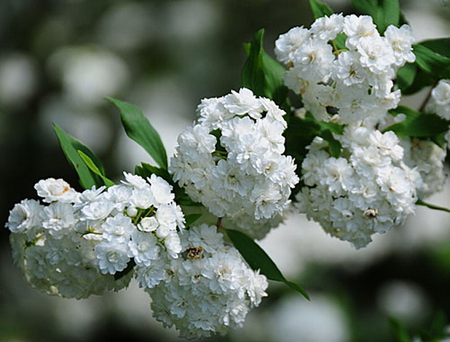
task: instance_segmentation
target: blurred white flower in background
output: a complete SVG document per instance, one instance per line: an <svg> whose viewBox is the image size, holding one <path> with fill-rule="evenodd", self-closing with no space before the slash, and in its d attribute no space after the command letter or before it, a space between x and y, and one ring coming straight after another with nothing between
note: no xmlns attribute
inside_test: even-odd
<svg viewBox="0 0 450 342"><path fill-rule="evenodd" d="M378 292L378 296L377 300L380 307L389 317L393 317L405 323L413 324L419 322L430 312L430 305L428 297L422 288L413 282L398 280L393 280L383 285Z"/></svg>
<svg viewBox="0 0 450 342"><path fill-rule="evenodd" d="M75 103L79 106L93 106L102 104L106 96L112 97L120 91L127 83L129 76L129 68L125 62L117 55L100 47L79 46L81 47L71 46L73 47L63 47L57 50L49 59L49 70L60 77L64 93L69 101Z"/></svg>
<svg viewBox="0 0 450 342"><path fill-rule="evenodd" d="M16 106L25 105L30 96L35 92L37 83L37 70L35 62L31 56L20 53L5 54L0 60L0 104L7 106Z"/></svg>

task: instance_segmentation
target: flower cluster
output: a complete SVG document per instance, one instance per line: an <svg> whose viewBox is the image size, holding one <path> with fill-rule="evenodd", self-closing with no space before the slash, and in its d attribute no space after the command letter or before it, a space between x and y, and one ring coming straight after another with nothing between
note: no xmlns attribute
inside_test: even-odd
<svg viewBox="0 0 450 342"><path fill-rule="evenodd" d="M438 84L432 90L431 94L431 98L426 107L427 112L434 113L445 119L450 120L450 80L444 79L445 80L440 80Z"/></svg>
<svg viewBox="0 0 450 342"><path fill-rule="evenodd" d="M48 179L39 181L35 187L45 205L35 200L26 199L15 205L11 212L6 226L10 229L14 260L23 270L31 285L48 294L80 299L109 290L119 290L127 285L134 274L139 284L151 297L155 317L167 326L176 326L182 336L190 338L210 336L215 333L225 334L229 329L241 327L249 310L259 305L268 285L266 277L250 269L237 250L226 244L215 226L202 225L184 230L184 214L175 202L171 187L165 180L153 175L146 180L139 176L125 173L125 180L122 184L77 192L63 179Z"/></svg>
<svg viewBox="0 0 450 342"><path fill-rule="evenodd" d="M309 29L297 26L278 38L275 50L278 60L288 67L285 77L286 85L297 93L301 94L306 109L312 112L317 119L328 121L334 113L333 120L345 123L351 123L360 120L365 120L365 125L373 125L385 118L388 109L395 108L400 100L400 90L393 91L393 80L399 67L416 59L412 51L413 37L409 26L405 25L401 27L389 26L381 37L370 16L363 16L334 14L316 20Z"/></svg>
<svg viewBox="0 0 450 342"><path fill-rule="evenodd" d="M192 227L182 235L182 257L170 260L166 267L163 280L155 286L146 289L152 299L151 305L155 317L167 327L175 326L180 332L181 337L190 338L208 337L215 333L225 334L230 328L234 329L242 326L246 316L250 309L259 305L268 285L265 277L249 268L235 248L225 244L221 234L216 231L216 227L204 224L196 227Z"/></svg>
<svg viewBox="0 0 450 342"><path fill-rule="evenodd" d="M283 132L286 127L286 123L283 118L284 112L271 100L257 97L249 90L244 88L238 91L219 98L203 99L198 108L199 118L195 125L186 128L179 136L175 155L172 159L171 169L174 173L174 177L194 201L200 202L214 215L230 221L236 227L257 238L262 238L273 227L277 226L281 220L281 214L288 204L291 190L298 181L295 171L295 165L292 157L283 155L284 149L284 141Z"/></svg>
<svg viewBox="0 0 450 342"><path fill-rule="evenodd" d="M337 136L344 148L341 157L336 158L329 155L327 142L317 137L309 147L309 151L302 164L302 180L304 185L296 197L300 211L321 224L324 229L331 235L350 242L357 248L365 247L371 240L371 235L388 231L393 226L403 223L408 215L414 212L417 199L416 190L421 184L422 180L419 172L407 166L403 161L404 152L396 135L392 132L383 133L379 131L360 126L348 126L343 136Z"/></svg>
<svg viewBox="0 0 450 342"><path fill-rule="evenodd" d="M154 174L147 178L125 173L125 180L109 187L96 187L78 192L62 179L43 179L34 186L41 201L26 199L15 205L6 224L9 229L14 261L21 267L30 284L43 292L70 298L83 298L109 290L119 290L127 286L133 276L150 297L154 316L167 327L175 326L184 338L201 338L241 327L249 310L259 305L268 285L266 277L251 269L239 252L224 239L220 231L223 227L241 230L253 239L261 239L274 227L278 226L293 197L298 210L321 224L326 232L359 248L366 246L374 233L385 233L394 226L401 224L414 212L417 201L442 189L445 180L444 165L446 150L436 144L445 130L420 130L419 111L409 117L405 115L389 116L389 110L397 108L401 94L394 83L396 78L416 82L415 74L397 73L401 66L416 61L412 49L413 38L409 26L388 26L381 35L370 16L334 14L316 19L310 29L296 27L277 38L275 52L278 59L287 69L283 77L277 63L259 51L257 56L262 62L243 76L248 78L259 72L269 73L270 77L245 83L272 89L283 83L301 97L304 108L291 108L292 117L285 118L286 113L271 99L256 96L250 89L244 88L221 97L203 99L197 108L198 119L179 135L176 150L168 167L166 153L158 134L149 129L142 114L131 105L115 100L111 100L121 111L123 123L128 134L147 150L160 167L146 168L178 183L182 191L175 191L188 203L198 202L203 219L195 227L189 218L188 225L169 182ZM441 80L433 90L425 110L450 121L450 80ZM247 247L252 261L259 259L262 271L273 264L243 237L241 248ZM417 67L427 74L426 69L435 70L435 60L429 56L418 60ZM280 102L285 109L295 102L287 95ZM72 141L58 131L60 142ZM288 151L292 156L285 154L285 136L288 140ZM208 225L211 213L217 225ZM95 173L95 168L84 159L86 166ZM295 197L291 191L300 181ZM428 59L433 60L432 68L427 67ZM390 120L400 124L389 127ZM256 53L252 46L249 59ZM73 165L74 158L66 153Z"/></svg>
<svg viewBox="0 0 450 342"><path fill-rule="evenodd" d="M431 93L431 97L427 104L425 109L427 113L432 113L436 114L442 118L450 121L450 80L444 79L439 81L437 85L432 89ZM445 137L447 144L450 144L450 129Z"/></svg>
<svg viewBox="0 0 450 342"><path fill-rule="evenodd" d="M147 180L135 175L125 174L126 181L122 184L109 187L94 188L80 193L76 191L64 180L52 178L40 181L34 186L45 205L38 201L26 199L15 205L11 212L6 226L10 229L14 260L23 270L29 282L38 289L44 292L72 298L85 298L92 294L100 294L109 289L117 290L127 285L134 272L124 272L132 261L141 268L150 267L159 259L160 251L165 250L171 257L176 258L181 250L179 231L184 225L184 216L179 207L175 204L170 185L164 180L153 175Z"/></svg>
<svg viewBox="0 0 450 342"><path fill-rule="evenodd" d="M441 148L437 144L430 140L414 138L403 138L400 142L405 151L403 161L410 167L415 169L420 173L422 181L417 188L417 194L420 199L423 199L442 190L444 186L447 177L444 169L444 165L447 152L445 148Z"/></svg>

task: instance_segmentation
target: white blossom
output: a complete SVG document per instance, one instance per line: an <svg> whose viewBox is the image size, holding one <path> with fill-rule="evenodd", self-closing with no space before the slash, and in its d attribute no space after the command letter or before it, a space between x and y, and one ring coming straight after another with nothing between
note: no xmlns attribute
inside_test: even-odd
<svg viewBox="0 0 450 342"><path fill-rule="evenodd" d="M56 201L58 201L61 203L71 203L76 202L80 194L70 187L68 183L61 179L48 178L44 180L40 180L35 186L38 196L42 198L44 202L49 203Z"/></svg>
<svg viewBox="0 0 450 342"><path fill-rule="evenodd" d="M146 279L150 280L146 290L152 299L151 306L153 310L154 317L168 327L174 326L180 332L180 336L186 338L197 338L208 337L214 334L224 334L230 330L241 327L249 310L259 305L267 287L267 279L257 272L251 270L235 248L225 244L220 233L217 233L215 226L202 225L190 228L188 232L182 235L182 258L171 259L170 265L166 266L165 272L159 274L160 281L152 282L145 272L140 274L141 286L147 284ZM150 267L148 272L155 274Z"/></svg>
<svg viewBox="0 0 450 342"><path fill-rule="evenodd" d="M311 219L320 223L326 232L340 239L351 242L356 248L365 247L371 240L371 236L376 233L384 233L394 226L403 223L407 217L415 211L415 203L417 199L417 192L421 185L422 180L418 171L407 166L403 162L403 150L397 137L393 132L382 133L377 130L354 126L348 126L344 132L344 136L334 136L341 142L344 149L339 158L330 156L322 139L316 138L309 147L309 152L302 164L302 171L304 186L296 196L296 206Z"/></svg>
<svg viewBox="0 0 450 342"><path fill-rule="evenodd" d="M272 100L257 97L248 89L243 88L220 98L202 100L198 108L199 117L198 122L184 130L178 138L178 146L170 164L170 169L174 174L174 178L193 200L201 203L214 215L231 221L234 226L257 238L262 238L269 230L280 222L281 215L288 205L291 190L298 181L293 158L284 155L284 141L283 132L287 125L283 117L284 113Z"/></svg>

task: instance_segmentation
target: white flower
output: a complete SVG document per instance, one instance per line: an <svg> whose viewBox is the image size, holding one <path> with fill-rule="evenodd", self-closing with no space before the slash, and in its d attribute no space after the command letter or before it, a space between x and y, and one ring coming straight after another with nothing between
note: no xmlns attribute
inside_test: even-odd
<svg viewBox="0 0 450 342"><path fill-rule="evenodd" d="M121 243L127 243L130 239L131 233L137 229L132 223L130 218L122 214L119 214L113 217L108 217L102 225L103 231L103 236L105 240L110 241L114 240Z"/></svg>
<svg viewBox="0 0 450 342"><path fill-rule="evenodd" d="M345 51L340 53L337 60L336 67L333 69L336 74L335 75L336 78L341 80L346 86L350 86L356 84L361 84L366 81L368 71L362 67L362 66L359 62L359 54L353 51Z"/></svg>
<svg viewBox="0 0 450 342"><path fill-rule="evenodd" d="M182 251L181 243L180 238L178 234L172 231L165 237L164 242L164 246L166 247L167 251L172 258L177 258L179 253Z"/></svg>
<svg viewBox="0 0 450 342"><path fill-rule="evenodd" d="M332 14L331 16L327 16L321 17L315 20L315 21L311 26L311 30L310 30L313 35L319 39L327 42L336 38L337 34L341 32L343 28L344 18L342 14Z"/></svg>
<svg viewBox="0 0 450 342"><path fill-rule="evenodd" d="M233 91L229 94L225 96L223 100L224 106L228 111L234 114L239 115L247 114L251 117L255 119L261 118L261 105L257 98L253 94L251 90L244 88L240 88L239 92Z"/></svg>
<svg viewBox="0 0 450 342"><path fill-rule="evenodd" d="M388 26L384 34L388 42L391 44L396 60L395 64L399 67L405 64L405 62L411 63L415 61L415 56L412 50L412 44L414 43L414 39L411 28L405 24L398 28L393 25Z"/></svg>
<svg viewBox="0 0 450 342"><path fill-rule="evenodd" d="M372 17L368 16L362 16L350 15L345 17L344 18L343 31L347 36L346 45L351 49L359 45L360 42L365 38L374 36L375 38L379 35L376 27L373 22Z"/></svg>
<svg viewBox="0 0 450 342"><path fill-rule="evenodd" d="M139 188L135 188L132 190L131 197L129 200L132 206L142 209L147 209L155 205L155 198L153 193L149 184L147 183L145 187Z"/></svg>
<svg viewBox="0 0 450 342"><path fill-rule="evenodd" d="M141 219L138 225L138 229L141 231L146 232L151 232L156 231L159 226L158 220L153 216L149 217L145 217Z"/></svg>
<svg viewBox="0 0 450 342"><path fill-rule="evenodd" d="M148 180L151 185L151 190L154 196L155 202L156 207L161 204L168 204L174 200L175 196L172 192L172 186L166 181L162 178L152 174Z"/></svg>
<svg viewBox="0 0 450 342"><path fill-rule="evenodd" d="M115 204L107 200L101 198L97 200L86 205L82 207L81 211L83 215L82 220L102 220L109 216L114 209L115 208Z"/></svg>
<svg viewBox="0 0 450 342"><path fill-rule="evenodd" d="M163 280L168 280L169 276L165 268L168 266L168 261L165 259L155 259L157 260L152 260L149 266L136 266L136 278L141 288L148 289L152 288L157 285Z"/></svg>
<svg viewBox="0 0 450 342"><path fill-rule="evenodd" d="M357 51L359 52L360 56L360 60L361 66L369 69L372 73L377 74L387 73L391 70L391 66L395 63L395 57L391 45L384 39L380 37L376 36L371 36L360 40Z"/></svg>
<svg viewBox="0 0 450 342"><path fill-rule="evenodd" d="M432 141L428 140L413 138L415 139L404 139L400 142L404 148L405 152L404 162L411 168L413 168L419 172L423 182L418 185L418 197L424 199L429 196L442 190L444 186L447 176L444 170L444 164L446 156L446 149L441 148Z"/></svg>
<svg viewBox="0 0 450 342"><path fill-rule="evenodd" d="M275 53L279 61L287 65L292 64L293 60L293 55L296 50L309 38L310 34L308 30L302 27L294 27L286 33L281 35L280 36L275 43Z"/></svg>
<svg viewBox="0 0 450 342"><path fill-rule="evenodd" d="M105 241L101 242L95 246L96 258L96 263L103 274L114 274L121 271L125 269L130 259L128 255L129 253L129 248L127 244L121 243L114 240L109 242Z"/></svg>
<svg viewBox="0 0 450 342"><path fill-rule="evenodd" d="M63 203L73 203L77 201L79 197L79 193L77 191L70 187L70 185L62 179L47 178L49 179L41 180L35 184L35 188L37 192L38 196L42 198L44 202L49 203L56 201Z"/></svg>
<svg viewBox="0 0 450 342"><path fill-rule="evenodd" d="M80 195L80 203L75 203L75 206L78 207L85 205L86 205L86 203L95 201L97 199L101 196L103 192L106 188L105 186L100 186L102 187L96 188L94 185L91 189L87 189L83 191Z"/></svg>
<svg viewBox="0 0 450 342"><path fill-rule="evenodd" d="M399 144L399 140L397 136L396 136L394 132L390 131L383 133L379 131L374 131L369 137L368 141L372 146L376 147L381 155L389 156L392 160L397 161L401 160L403 157L403 148Z"/></svg>
<svg viewBox="0 0 450 342"><path fill-rule="evenodd" d="M335 59L332 49L332 46L320 40L309 39L294 53L294 66L297 68L304 78L318 82L327 82L330 72L332 64Z"/></svg>
<svg viewBox="0 0 450 342"><path fill-rule="evenodd" d="M137 189L141 189L147 186L148 186L148 184L145 179L138 175L131 174L126 172L123 172L125 179L125 181L122 181L122 183L128 186L130 186Z"/></svg>
<svg viewBox="0 0 450 342"><path fill-rule="evenodd" d="M68 203L55 202L44 208L44 214L43 219L42 226L49 231L50 234L55 236L55 237L68 234L73 230L76 223L76 218L74 214L74 209L72 205Z"/></svg>
<svg viewBox="0 0 450 342"><path fill-rule="evenodd" d="M134 230L132 234L132 239L128 242L129 250L129 257L133 257L135 262L139 266L150 266L153 260L158 259L160 250L157 239L152 233Z"/></svg>
<svg viewBox="0 0 450 342"><path fill-rule="evenodd" d="M41 214L43 210L43 206L40 205L38 201L34 200L26 199L15 205L9 214L8 221L5 225L12 233L27 233L27 231L37 227L41 224Z"/></svg>
<svg viewBox="0 0 450 342"><path fill-rule="evenodd" d="M431 103L427 107L427 112L433 112L445 119L450 121L450 80L440 80L436 87L433 88L431 95Z"/></svg>

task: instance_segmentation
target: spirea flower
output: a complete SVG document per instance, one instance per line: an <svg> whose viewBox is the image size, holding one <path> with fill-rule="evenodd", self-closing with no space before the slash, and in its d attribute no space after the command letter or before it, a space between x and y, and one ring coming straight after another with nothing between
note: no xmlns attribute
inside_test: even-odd
<svg viewBox="0 0 450 342"><path fill-rule="evenodd" d="M222 235L216 231L216 226L203 225L192 227L181 236L182 246L182 256L165 264L165 271L161 276L161 281L157 284L150 284L146 289L152 299L151 307L155 318L167 327L174 326L180 332L180 336L188 339L208 337L214 334L224 334L230 330L241 327L248 312L254 307L259 305L268 285L267 280L264 276L250 269L236 249L224 243Z"/></svg>
<svg viewBox="0 0 450 342"><path fill-rule="evenodd" d="M288 67L285 77L285 84L295 92L301 94L306 109L312 112L316 119L329 121L332 117L327 111L333 108L333 120L346 124L362 120L366 126L374 126L385 118L388 110L396 107L400 100L400 92L394 89L393 80L399 67L416 59L412 51L413 37L409 26L405 25L399 28L391 25L386 29L384 37L379 34L371 17L363 16L335 14L319 18L313 23L310 29L296 27L279 37L275 44L275 53L279 61Z"/></svg>
<svg viewBox="0 0 450 342"><path fill-rule="evenodd" d="M348 126L342 136L336 136L344 148L340 157L334 157L329 154L328 143L317 136L309 147L309 151L302 164L303 186L301 190L296 196L296 206L311 219L320 223L326 232L342 240L349 241L357 248L365 247L370 241L373 234L386 232L392 227L403 223L408 216L414 212L417 199L417 191L422 185L422 178L417 170L409 167L403 162L404 151L396 135L389 131L385 133L364 127Z"/></svg>
<svg viewBox="0 0 450 342"><path fill-rule="evenodd" d="M427 112L434 113L447 120L450 120L450 80L444 79L439 81L437 85L432 90L431 94L431 98L426 108Z"/></svg>
<svg viewBox="0 0 450 342"><path fill-rule="evenodd" d="M444 169L445 160L447 153L446 149L440 147L432 141L423 139L413 138L405 138L400 140L405 152L404 161L409 167L413 168L419 172L423 181L417 189L417 194L420 199L424 199L429 196L442 190L444 186L447 176Z"/></svg>
<svg viewBox="0 0 450 342"><path fill-rule="evenodd" d="M35 287L44 292L65 297L83 298L93 294L100 294L107 290L118 290L126 286L133 275L133 271L127 271L127 266L148 267L152 266L163 267L158 261L162 249L165 253L165 258L177 258L182 249L179 234L180 230L184 228L184 215L174 200L171 186L164 180L154 175L146 179L139 176L125 173L125 182L108 188L90 189L79 194L63 180L48 179L39 181L35 187L44 204L34 200L24 200L14 206L5 227L10 229L14 260L23 270L28 281Z"/></svg>
<svg viewBox="0 0 450 342"><path fill-rule="evenodd" d="M283 211L288 206L291 190L298 181L295 171L295 165L292 158L284 155L284 138L282 134L287 125L283 118L284 113L275 103L268 99L257 97L248 89L242 88L239 92L233 91L228 95L218 98L204 99L198 107L199 118L195 124L185 129L178 138L178 146L175 154L171 161L171 170L174 174L174 178L186 191L193 200L202 203L213 215L231 221L234 226L257 238L262 238L269 230L280 222Z"/></svg>

